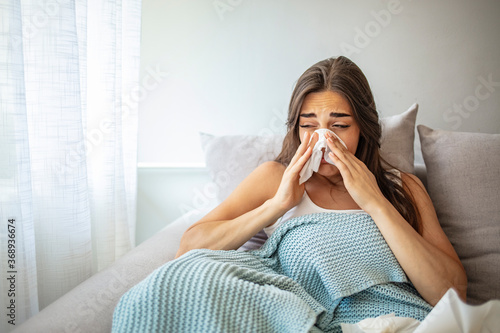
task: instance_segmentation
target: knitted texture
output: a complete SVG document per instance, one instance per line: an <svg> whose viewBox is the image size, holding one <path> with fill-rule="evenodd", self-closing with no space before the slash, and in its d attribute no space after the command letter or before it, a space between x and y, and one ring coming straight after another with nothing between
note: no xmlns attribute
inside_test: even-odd
<svg viewBox="0 0 500 333"><path fill-rule="evenodd" d="M363 319L390 313L423 320L432 307L421 298L411 284L369 214L317 213L291 219L279 227L259 250L247 252L235 251L192 250L181 257L162 266L140 283L123 295L114 312L112 332L307 332L312 331L341 332L340 323L356 323Z"/></svg>

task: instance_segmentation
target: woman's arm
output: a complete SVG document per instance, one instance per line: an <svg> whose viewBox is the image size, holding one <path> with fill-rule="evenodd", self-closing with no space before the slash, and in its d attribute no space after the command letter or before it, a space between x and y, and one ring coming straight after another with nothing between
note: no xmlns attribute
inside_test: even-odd
<svg viewBox="0 0 500 333"><path fill-rule="evenodd" d="M383 195L378 186L374 176L362 162L335 140L331 139L329 143L330 147L335 154L330 154L342 174L345 187L358 205L372 217L395 256L405 272L423 298L432 305L436 304L449 288L454 288L465 301L466 297L467 278L463 267L453 247L441 228L431 200L419 179L412 175L402 174L403 184L413 196L421 218L422 234L417 233Z"/></svg>
<svg viewBox="0 0 500 333"><path fill-rule="evenodd" d="M318 138L317 134L310 140L310 136L307 132L302 142L287 168L276 162L266 162L253 171L235 190L226 200L200 220L191 226L183 235L176 258L193 249L205 248L219 250L237 249L262 229L273 223L288 210L298 204L304 192L304 184L299 185L299 172L311 155L312 149Z"/></svg>
<svg viewBox="0 0 500 333"><path fill-rule="evenodd" d="M190 250L196 248L221 249L227 250L238 248L263 228L277 220L283 213L270 200L275 194L285 167L276 162L266 162L253 171L235 190L228 198L199 221L188 228L181 239L180 247L176 256L177 257Z"/></svg>
<svg viewBox="0 0 500 333"><path fill-rule="evenodd" d="M372 210L370 214L407 275L421 295L428 302L434 306L449 288L454 288L465 302L466 298L467 280L465 271L454 249L439 224L432 202L420 180L415 175L402 174L403 184L414 197L415 203L421 217L422 235L418 234L403 218L395 208L389 202L381 203Z"/></svg>

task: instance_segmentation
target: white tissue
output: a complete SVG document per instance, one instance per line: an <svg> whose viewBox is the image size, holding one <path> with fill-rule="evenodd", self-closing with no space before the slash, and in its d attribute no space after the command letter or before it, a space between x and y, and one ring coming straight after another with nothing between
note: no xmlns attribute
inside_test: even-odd
<svg viewBox="0 0 500 333"><path fill-rule="evenodd" d="M329 164L336 165L327 154L331 151L327 144L327 140L325 137L325 133L330 133L338 139L347 150L346 144L332 131L327 129L319 129L314 132L319 134L319 138L318 141L313 148L312 155L306 163L299 174L299 184L303 183L309 179L312 176L313 172L317 172L321 163L321 160L324 153L324 158ZM321 151L324 147L325 152Z"/></svg>
<svg viewBox="0 0 500 333"><path fill-rule="evenodd" d="M445 333L466 332L483 333L500 332L500 300L491 300L481 305L469 305L462 301L453 289L449 289L446 293L422 322L418 328L413 333Z"/></svg>
<svg viewBox="0 0 500 333"><path fill-rule="evenodd" d="M397 317L392 314L382 316L375 318L367 318L355 324L351 324L341 323L342 333L387 333L391 332L406 333L448 333L465 332L484 333L499 332L500 322L500 300L491 300L481 305L471 305L467 304L461 300L453 289L449 289L446 293L421 323L413 318L401 317Z"/></svg>
<svg viewBox="0 0 500 333"><path fill-rule="evenodd" d="M406 317L396 317L394 313L383 315L376 318L368 318L361 321L356 324L349 324L341 323L342 333L412 333L420 325L419 321L415 319Z"/></svg>

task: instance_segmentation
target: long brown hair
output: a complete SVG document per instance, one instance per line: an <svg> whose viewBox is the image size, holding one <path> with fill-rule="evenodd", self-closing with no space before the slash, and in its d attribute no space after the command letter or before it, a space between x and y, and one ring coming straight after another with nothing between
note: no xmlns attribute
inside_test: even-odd
<svg viewBox="0 0 500 333"><path fill-rule="evenodd" d="M353 117L360 129L360 136L355 156L363 162L374 175L383 194L416 231L420 233L420 217L416 208L412 194L395 179L394 175L383 167L384 164L392 168L380 155L380 148L381 128L375 102L368 81L359 67L346 57L341 56L337 58L330 58L319 62L305 71L298 80L294 89L290 102L287 123L287 133L284 139L281 154L274 160L288 166L300 143L299 132L299 116L303 101L308 94L315 92L332 91L340 94L350 103L353 113Z"/></svg>

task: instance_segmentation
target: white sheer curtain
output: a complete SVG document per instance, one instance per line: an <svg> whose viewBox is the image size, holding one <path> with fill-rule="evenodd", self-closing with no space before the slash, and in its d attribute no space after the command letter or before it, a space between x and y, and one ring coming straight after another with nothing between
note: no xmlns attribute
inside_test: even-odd
<svg viewBox="0 0 500 333"><path fill-rule="evenodd" d="M137 106L122 103L138 88L141 0L56 0L52 1L26 0L0 0L0 286L1 290L0 331L7 332L59 297L130 250L135 241Z"/></svg>

